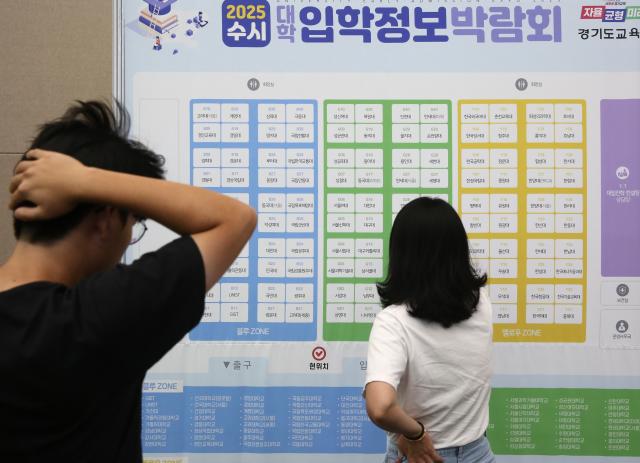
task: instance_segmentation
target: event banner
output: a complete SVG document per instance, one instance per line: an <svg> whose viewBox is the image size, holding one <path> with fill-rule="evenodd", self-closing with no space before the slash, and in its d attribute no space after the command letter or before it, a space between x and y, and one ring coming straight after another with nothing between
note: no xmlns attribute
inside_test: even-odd
<svg viewBox="0 0 640 463"><path fill-rule="evenodd" d="M114 0L114 91L132 115L132 135L162 155L168 179L224 193L253 206L259 222L249 243L218 283L207 291L203 320L148 373L143 385L142 442L146 462L381 462L387 436L367 418L362 395L369 332L381 308L376 286L387 272L389 235L395 216L406 203L419 196L441 197L457 210L468 233L473 264L486 275L493 308L494 359L488 437L499 462L638 462L640 451L640 1L498 0ZM152 222L148 236L126 252L129 262L175 238L174 233Z"/></svg>

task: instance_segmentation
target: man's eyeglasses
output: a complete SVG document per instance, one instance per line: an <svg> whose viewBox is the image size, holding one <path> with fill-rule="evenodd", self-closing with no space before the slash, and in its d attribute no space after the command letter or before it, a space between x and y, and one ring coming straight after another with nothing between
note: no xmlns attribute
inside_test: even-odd
<svg viewBox="0 0 640 463"><path fill-rule="evenodd" d="M148 228L146 224L146 218L136 218L136 221L133 226L132 229L131 239L129 244L132 245L140 241L146 232Z"/></svg>

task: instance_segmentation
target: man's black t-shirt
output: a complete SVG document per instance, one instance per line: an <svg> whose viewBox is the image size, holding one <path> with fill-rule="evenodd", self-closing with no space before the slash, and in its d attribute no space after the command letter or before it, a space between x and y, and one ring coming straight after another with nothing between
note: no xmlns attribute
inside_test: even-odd
<svg viewBox="0 0 640 463"><path fill-rule="evenodd" d="M13 461L28 462L58 461L81 462L140 462L142 458L141 445L141 384L146 371L199 322L204 310L205 277L202 257L191 237L182 237L131 264L91 276L71 288L48 282L35 282L0 292L0 461L10 461L5 457L18 457Z"/></svg>

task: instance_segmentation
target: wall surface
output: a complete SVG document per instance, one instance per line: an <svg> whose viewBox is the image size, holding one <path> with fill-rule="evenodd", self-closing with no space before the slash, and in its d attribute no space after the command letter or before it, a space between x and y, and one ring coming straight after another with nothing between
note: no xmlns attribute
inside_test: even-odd
<svg viewBox="0 0 640 463"><path fill-rule="evenodd" d="M7 188L13 167L30 142L38 125L57 117L76 99L110 99L112 85L112 2L108 0L57 0L51 3L40 0L2 0L0 7L0 98L0 213L0 262L4 261L13 247L11 215L7 208L8 193Z"/></svg>

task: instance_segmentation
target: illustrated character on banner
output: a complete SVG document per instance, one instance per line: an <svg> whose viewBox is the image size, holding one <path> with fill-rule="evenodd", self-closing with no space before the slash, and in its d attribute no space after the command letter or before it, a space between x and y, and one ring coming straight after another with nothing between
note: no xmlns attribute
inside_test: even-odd
<svg viewBox="0 0 640 463"><path fill-rule="evenodd" d="M193 18L193 22L194 22L197 28L201 28L205 27L208 23L208 21L204 19L202 11L199 11L197 16Z"/></svg>

